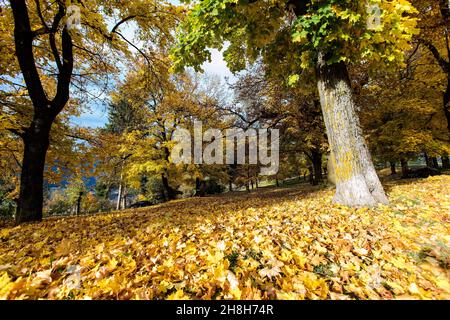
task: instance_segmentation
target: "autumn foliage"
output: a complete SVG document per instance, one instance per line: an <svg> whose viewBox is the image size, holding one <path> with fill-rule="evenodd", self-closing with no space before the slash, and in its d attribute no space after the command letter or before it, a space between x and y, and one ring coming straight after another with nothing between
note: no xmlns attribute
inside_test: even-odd
<svg viewBox="0 0 450 320"><path fill-rule="evenodd" d="M332 191L317 187L269 188L250 195L181 200L149 209L78 218L48 219L44 223L2 228L0 232L0 298L9 299L252 299L450 299L449 267L450 263L449 212L450 204L446 187L450 182L448 175L398 184L390 182L386 184L392 204L374 209L353 209L331 204Z"/></svg>
<svg viewBox="0 0 450 320"><path fill-rule="evenodd" d="M90 0L0 0L0 299L265 299L450 299L450 201L448 192L450 163L450 8L447 0L181 0L144 0L122 1ZM277 169L265 175L262 149L253 148L263 132L270 132L270 158ZM225 62L233 77L202 72L209 61L213 67ZM190 135L181 153L194 154L192 161L179 161L179 132ZM215 161L207 161L198 154L214 155ZM223 136L238 131L237 139Z"/></svg>

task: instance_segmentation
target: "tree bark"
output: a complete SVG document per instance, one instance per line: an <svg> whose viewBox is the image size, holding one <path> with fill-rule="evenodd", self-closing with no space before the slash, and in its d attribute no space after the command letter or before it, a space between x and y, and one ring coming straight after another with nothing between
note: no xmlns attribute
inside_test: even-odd
<svg viewBox="0 0 450 320"><path fill-rule="evenodd" d="M396 173L396 163L391 161L390 163L391 175L396 175L397 171Z"/></svg>
<svg viewBox="0 0 450 320"><path fill-rule="evenodd" d="M323 178L322 171L322 153L316 149L313 149L311 152L312 167L313 173L313 180L312 185L317 185L321 183Z"/></svg>
<svg viewBox="0 0 450 320"><path fill-rule="evenodd" d="M332 184L335 185L336 185L336 181L335 176L333 163L331 157L331 153L329 153L327 157L328 157L327 162L327 182Z"/></svg>
<svg viewBox="0 0 450 320"><path fill-rule="evenodd" d="M26 131L23 136L24 150L23 156L20 188L17 211L15 218L17 224L34 221L41 221L43 216L43 187L45 163L46 154L49 146L49 135L51 127L51 121L43 119L34 119L31 125Z"/></svg>
<svg viewBox="0 0 450 320"><path fill-rule="evenodd" d="M326 64L326 57L320 52L317 67L318 87L324 119L330 146L332 161L335 169L336 191L333 202L353 207L368 206L374 206L380 203L385 204L389 203L372 162L370 154L362 134L352 94L347 67L343 62L330 65Z"/></svg>

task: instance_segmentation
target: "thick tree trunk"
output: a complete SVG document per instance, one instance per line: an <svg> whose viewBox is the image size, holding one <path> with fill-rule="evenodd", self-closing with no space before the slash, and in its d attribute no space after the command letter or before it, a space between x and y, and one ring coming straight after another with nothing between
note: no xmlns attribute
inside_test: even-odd
<svg viewBox="0 0 450 320"><path fill-rule="evenodd" d="M44 119L34 119L27 131L23 134L24 149L18 205L16 215L16 224L34 221L41 221L43 216L43 187L45 163L46 154L49 146L49 136L52 121Z"/></svg>
<svg viewBox="0 0 450 320"><path fill-rule="evenodd" d="M323 54L319 54L317 71L320 99L329 142L331 149L331 156L335 172L336 186L336 193L332 202L350 206L374 206L380 203L387 204L388 200L373 165L369 151L363 137L353 98L347 69L344 63L328 65Z"/></svg>
<svg viewBox="0 0 450 320"><path fill-rule="evenodd" d="M390 163L391 175L396 175L396 163L391 161Z"/></svg>

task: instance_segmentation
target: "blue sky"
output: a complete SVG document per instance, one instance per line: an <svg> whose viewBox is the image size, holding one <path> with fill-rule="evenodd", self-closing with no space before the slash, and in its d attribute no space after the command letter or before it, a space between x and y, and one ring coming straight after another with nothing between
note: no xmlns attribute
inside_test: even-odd
<svg viewBox="0 0 450 320"><path fill-rule="evenodd" d="M90 110L86 111L79 117L72 118L72 123L79 126L95 128L104 126L107 121L107 114L106 105L102 105L98 103L89 106ZM227 78L229 82L234 82L235 78L228 68L225 61L224 61L222 53L215 49L211 49L211 54L212 62L206 63L202 66L205 73L218 75L222 80L225 85L225 78ZM133 40L133 27L129 24L123 31L124 36L129 40ZM179 4L179 1L172 0L171 3L175 4Z"/></svg>

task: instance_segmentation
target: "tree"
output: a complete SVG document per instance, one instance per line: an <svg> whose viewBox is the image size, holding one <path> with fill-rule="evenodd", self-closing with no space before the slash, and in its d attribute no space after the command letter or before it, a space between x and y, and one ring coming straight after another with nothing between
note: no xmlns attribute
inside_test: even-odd
<svg viewBox="0 0 450 320"><path fill-rule="evenodd" d="M82 177L73 177L70 181L69 185L67 186L66 191L68 197L69 203L73 206L75 215L80 215L82 208L81 209L83 199L88 193L85 182Z"/></svg>
<svg viewBox="0 0 450 320"><path fill-rule="evenodd" d="M450 19L450 7L447 0L437 0L432 2L420 0L413 1L419 12L418 16L419 20L420 33L417 37L418 43L429 52L429 54L444 76L442 83L437 90L442 91L442 109L446 117L447 123L447 129L450 133L450 37L449 33ZM449 155L446 153L441 155L443 166L446 169L450 168ZM450 137L447 133L447 139L450 139Z"/></svg>
<svg viewBox="0 0 450 320"><path fill-rule="evenodd" d="M352 206L371 206L388 201L375 170L360 128L346 63L361 60L392 63L403 60L403 51L409 48L416 21L408 15L415 10L408 1L402 0L376 3L383 12L383 21L378 24L366 23L378 20L368 12L365 2L347 0L343 1L327 0L299 1L218 1L196 2L183 26L184 33L179 36L179 42L173 51L173 58L177 67L188 65L199 68L202 62L210 57L207 47L215 47L220 49L225 41L229 41L230 45L224 54L232 70L243 69L243 55L251 61L277 45L279 35L285 33L292 34L292 40L299 47L300 55L296 51L290 52L301 60L303 68L316 68L317 83L336 176L336 191L334 202ZM292 75L291 82L295 82L299 75Z"/></svg>
<svg viewBox="0 0 450 320"><path fill-rule="evenodd" d="M441 71L445 76L443 83L442 107L447 120L447 128L450 132L450 34L450 6L447 0L437 0L433 1L413 0L412 2L418 10L420 33L417 37L417 40L420 45L427 49L439 67Z"/></svg>
<svg viewBox="0 0 450 320"><path fill-rule="evenodd" d="M131 103L122 97L113 94L111 102L108 109L108 122L105 128L98 133L98 137L102 140L100 144L102 150L98 150L99 154L103 154L101 165L96 169L102 177L105 177L105 173L110 173L109 178L110 185L115 184L118 189L116 205L116 210L125 209L125 203L126 193L125 195L126 186L124 178L124 168L131 155L127 150L120 150L121 143L123 143L124 137L127 134L142 127L143 121L145 114L144 109L140 106ZM113 167L107 167L113 162ZM105 153L105 148L109 151Z"/></svg>
<svg viewBox="0 0 450 320"><path fill-rule="evenodd" d="M280 129L280 133L283 138L281 142L281 155L283 159L279 163L288 162L283 168L288 167L290 171L299 174L300 168L292 170L290 162L298 163L296 155L304 154L310 164L306 167L311 170L312 184L317 185L322 181L322 158L327 149L326 136L318 98L317 89L313 86L306 85L308 80L305 72L300 80L303 85L293 88L288 85L288 81L283 63L280 63L275 70L268 70L260 66L253 67L244 74L240 75L236 84L232 86L236 93L236 101L245 102L247 117L253 122ZM290 70L294 69L290 64Z"/></svg>
<svg viewBox="0 0 450 320"><path fill-rule="evenodd" d="M412 159L423 153L430 156L426 164L431 167L436 165L432 163L432 158L444 154L448 154L449 150L447 123L441 104L442 98L441 87L444 74L424 47L417 45L409 53L405 66L389 71L371 72L370 78L360 91L358 97L362 106L360 112L363 126L369 135L370 148L376 158L384 162L390 161L395 162ZM356 78L361 78L356 74L367 74L367 70L361 67L352 71Z"/></svg>
<svg viewBox="0 0 450 320"><path fill-rule="evenodd" d="M46 156L50 143L49 139L51 128L58 116L68 103L72 89L95 85L102 76L117 70L114 65L115 57L131 57L130 46L144 56L150 68L153 59L149 52L145 52L125 38L119 28L132 19L140 29L137 33L141 41L163 43L176 23L178 12L174 6L152 0L135 2L113 2L97 0L81 1L40 1L10 0L10 8L3 5L0 25L6 37L2 35L2 40L10 47L14 47L17 61L11 61L11 48L1 49L7 53L2 61L2 70L7 70L1 82L17 88L17 82L9 80L23 78L32 107L28 125L13 131L23 139L24 147L21 174L20 190L16 222L38 221L42 219L44 170ZM117 21L113 28L108 30L107 21ZM79 18L79 29L72 28ZM14 39L9 32L14 29Z"/></svg>
<svg viewBox="0 0 450 320"><path fill-rule="evenodd" d="M108 172L118 180L119 190L136 190L141 191L143 178L148 180L151 194L165 201L174 200L180 193L180 186L190 184L193 190L197 179L199 187L204 179L218 178L221 174L221 168L182 163L177 165L171 160L171 151L175 144L173 137L175 130L181 128L193 131L194 121L203 121L206 126L218 128L215 124L220 123L219 110L215 108L219 103L219 92L222 85L213 79L201 77L190 73L172 75L168 72L169 63L162 53L159 58L160 64L154 66L154 75L145 74L141 60L117 86L117 90L112 93L109 120L106 130L99 132L100 143L99 150L101 157L97 169L103 176ZM147 192L140 195L145 197Z"/></svg>

